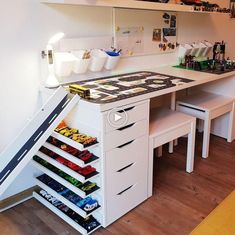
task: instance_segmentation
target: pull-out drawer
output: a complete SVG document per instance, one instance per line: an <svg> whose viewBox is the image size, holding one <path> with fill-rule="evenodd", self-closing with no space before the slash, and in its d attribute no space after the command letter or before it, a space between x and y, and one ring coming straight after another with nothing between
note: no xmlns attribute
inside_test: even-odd
<svg viewBox="0 0 235 235"><path fill-rule="evenodd" d="M113 174L114 172L118 172L133 163L138 162L144 163L148 161L148 137L149 136L145 135L141 137L127 142L107 152L106 151L105 158L106 160L107 174Z"/></svg>
<svg viewBox="0 0 235 235"><path fill-rule="evenodd" d="M106 184L107 188L106 189L107 195L113 194L117 194L130 185L142 179L147 178L147 168L148 166L147 161L135 161L137 162L132 162L132 163L117 171L112 171L111 173L109 169L106 170L107 179L106 180Z"/></svg>
<svg viewBox="0 0 235 235"><path fill-rule="evenodd" d="M104 147L105 151L107 151L116 147L124 144L132 140L144 135L148 135L148 124L149 126L148 120L145 119L125 126L114 131L107 133L104 138Z"/></svg>
<svg viewBox="0 0 235 235"><path fill-rule="evenodd" d="M148 179L144 178L140 180L127 186L122 188L119 192L115 193L109 195L107 199L107 207L106 226L110 224L116 220L145 200L147 199L147 180Z"/></svg>
<svg viewBox="0 0 235 235"><path fill-rule="evenodd" d="M148 119L149 117L149 100L146 101L132 104L115 109L116 114L120 113L120 115L124 112L126 113L127 117L127 122L123 125L128 125L144 119ZM118 128L111 125L108 119L109 117L109 112L106 112L105 115L105 131L108 132L109 132L114 130ZM124 126L122 125L119 127L123 127Z"/></svg>

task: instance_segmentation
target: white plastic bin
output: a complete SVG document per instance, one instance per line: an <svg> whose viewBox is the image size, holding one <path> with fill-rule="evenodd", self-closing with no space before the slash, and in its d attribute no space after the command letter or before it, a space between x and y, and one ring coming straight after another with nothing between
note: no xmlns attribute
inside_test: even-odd
<svg viewBox="0 0 235 235"><path fill-rule="evenodd" d="M181 44L179 47L178 53L178 57L180 58L184 58L185 56L190 54L192 49L192 46L188 44Z"/></svg>
<svg viewBox="0 0 235 235"><path fill-rule="evenodd" d="M204 43L206 46L207 47L202 56L206 57L207 56L208 56L211 51L213 47L213 44L209 43L211 42L205 41Z"/></svg>
<svg viewBox="0 0 235 235"><path fill-rule="evenodd" d="M202 56L207 47L206 46L204 43L200 42L196 45L200 48L199 49L195 55L197 57L198 57Z"/></svg>
<svg viewBox="0 0 235 235"><path fill-rule="evenodd" d="M55 54L54 52L55 64L55 74L59 77L67 77L71 75L73 68L74 62L76 59L76 57L70 53L66 52L56 52Z"/></svg>
<svg viewBox="0 0 235 235"><path fill-rule="evenodd" d="M87 51L83 50L79 50L81 51L72 51L72 53L76 58L75 62L74 60L73 68L73 72L77 74L81 74L86 72L88 68L89 64L91 60L90 58L84 59L83 60L84 53Z"/></svg>
<svg viewBox="0 0 235 235"><path fill-rule="evenodd" d="M107 57L107 58L104 68L105 66L105 69L109 70L113 70L117 65L120 59L120 53L115 52L111 51L106 51Z"/></svg>
<svg viewBox="0 0 235 235"><path fill-rule="evenodd" d="M199 51L200 47L197 43L193 43L192 45L192 49L190 55L192 56L196 56Z"/></svg>
<svg viewBox="0 0 235 235"><path fill-rule="evenodd" d="M93 50L92 49L91 56L91 61L89 66L89 70L94 71L92 72L96 72L101 71L104 66L105 63L107 59L107 55L108 56L104 51L97 49Z"/></svg>

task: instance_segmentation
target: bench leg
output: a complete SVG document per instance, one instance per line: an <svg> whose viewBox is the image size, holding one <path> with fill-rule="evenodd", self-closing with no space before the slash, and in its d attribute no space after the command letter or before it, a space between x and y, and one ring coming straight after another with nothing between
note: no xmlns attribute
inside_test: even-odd
<svg viewBox="0 0 235 235"><path fill-rule="evenodd" d="M153 151L154 151L153 144L153 140L151 139L149 139L149 148L148 155L149 153L148 160L148 197L151 197L153 193L153 156L154 158Z"/></svg>
<svg viewBox="0 0 235 235"><path fill-rule="evenodd" d="M232 142L233 140L233 133L234 117L234 101L233 103L233 108L231 112L229 114L229 118L228 131L227 142Z"/></svg>
<svg viewBox="0 0 235 235"><path fill-rule="evenodd" d="M177 146L178 144L178 138L174 140L174 146Z"/></svg>
<svg viewBox="0 0 235 235"><path fill-rule="evenodd" d="M163 149L162 151L163 147L164 146L159 146L157 149L157 157L162 157L163 153Z"/></svg>
<svg viewBox="0 0 235 235"><path fill-rule="evenodd" d="M191 129L189 134L188 135L187 153L186 168L186 172L190 173L193 172L194 166L194 162L195 146L195 136L196 122L196 118L191 124Z"/></svg>
<svg viewBox="0 0 235 235"><path fill-rule="evenodd" d="M168 152L171 153L173 153L174 143L173 141L170 141L169 144Z"/></svg>
<svg viewBox="0 0 235 235"><path fill-rule="evenodd" d="M208 113L206 113L206 116L204 122L204 126L203 139L202 156L203 158L207 158L209 154L209 148L210 140L211 124L210 114Z"/></svg>

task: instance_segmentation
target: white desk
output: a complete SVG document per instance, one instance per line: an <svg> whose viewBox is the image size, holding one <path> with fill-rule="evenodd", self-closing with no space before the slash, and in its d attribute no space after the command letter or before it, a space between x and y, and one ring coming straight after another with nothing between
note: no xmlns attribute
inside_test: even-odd
<svg viewBox="0 0 235 235"><path fill-rule="evenodd" d="M235 75L235 72L228 73L221 75L216 75L186 70L170 67L161 67L163 68L147 69L150 71L190 79L195 81L173 87L141 95L110 103L102 104L96 104L81 99L79 103L65 119L66 123L70 126L78 129L83 133L97 137L100 144L92 150L100 159L97 169L101 175L94 181L100 186L101 190L95 194L101 206L99 211L94 213L94 217L97 218L104 228L135 207L148 198L148 148L150 99L156 97L166 94L170 94L188 88L207 83ZM128 118L126 123L118 127L111 126L108 119L109 113L114 107L117 111L126 110ZM172 96L172 102L174 102L174 96Z"/></svg>
<svg viewBox="0 0 235 235"><path fill-rule="evenodd" d="M147 171L148 151L149 117L149 103L150 99L161 95L173 93L177 91L218 80L227 77L235 75L235 72L218 75L186 70L170 67L164 67L160 68L147 70L151 71L190 79L195 81L189 83L145 94L106 104L95 104L81 99L78 107L69 118L71 126L79 127L79 123L86 124L90 129L98 130L100 134L102 166L102 178L103 186L103 211L104 217L103 226L107 226L111 223L147 198ZM133 108L126 113L129 117L124 129L120 130L110 126L108 119L109 112L112 108L123 110ZM120 174L119 169L125 168ZM125 190L121 195L117 194Z"/></svg>

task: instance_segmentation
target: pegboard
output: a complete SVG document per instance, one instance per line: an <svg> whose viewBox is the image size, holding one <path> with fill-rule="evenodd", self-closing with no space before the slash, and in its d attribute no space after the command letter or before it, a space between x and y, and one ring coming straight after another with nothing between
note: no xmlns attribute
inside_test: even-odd
<svg viewBox="0 0 235 235"><path fill-rule="evenodd" d="M170 53L175 52L176 48L177 36L177 14L174 12L151 11L141 10L119 9L113 9L113 20L114 42L115 47L122 50L122 56L135 56L142 55L155 54Z"/></svg>

